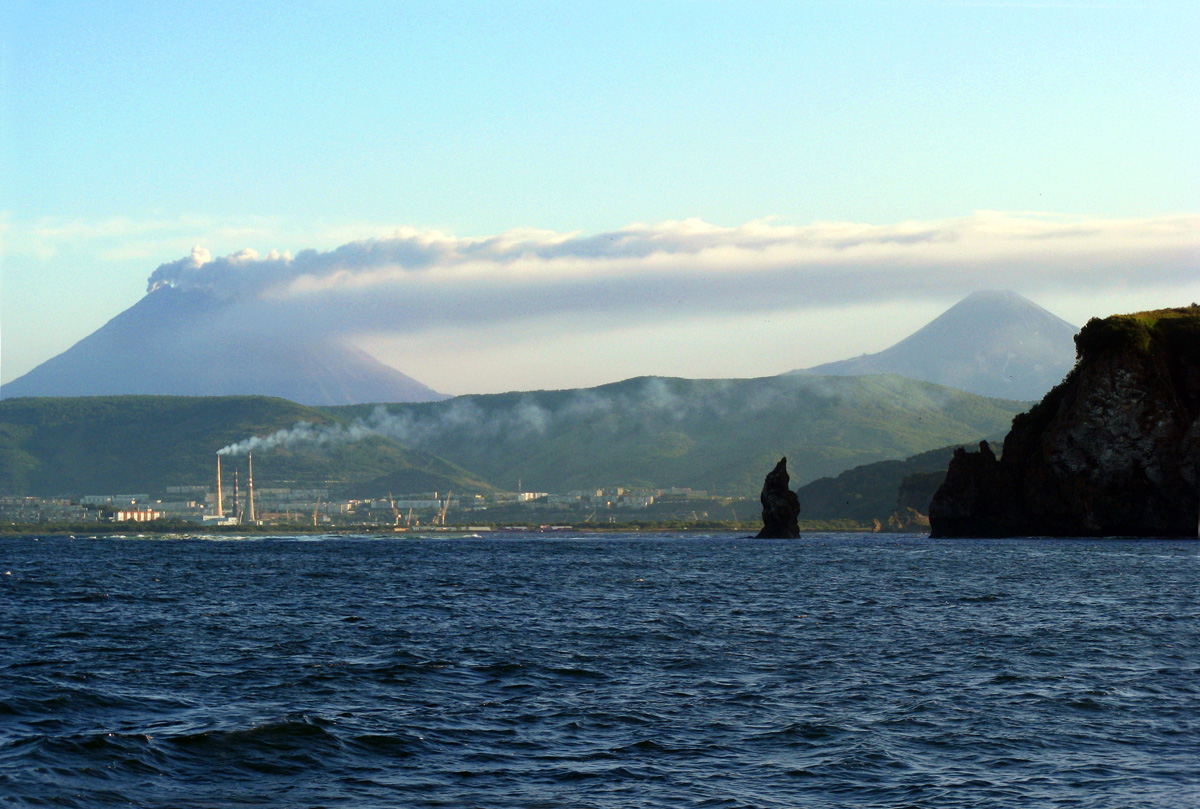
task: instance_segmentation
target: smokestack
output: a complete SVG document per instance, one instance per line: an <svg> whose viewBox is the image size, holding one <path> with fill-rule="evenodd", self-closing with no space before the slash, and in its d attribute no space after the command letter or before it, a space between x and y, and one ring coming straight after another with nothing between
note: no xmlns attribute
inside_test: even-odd
<svg viewBox="0 0 1200 809"><path fill-rule="evenodd" d="M233 491L234 506L233 507L233 516L236 524L241 524L242 518L240 503L239 482L237 466L235 464L235 477Z"/></svg>
<svg viewBox="0 0 1200 809"><path fill-rule="evenodd" d="M256 522L255 513L254 496L253 477L252 454L248 454L248 505L247 514L249 523L253 524Z"/></svg>
<svg viewBox="0 0 1200 809"><path fill-rule="evenodd" d="M215 502L216 516L224 518L222 485L221 464L221 457L218 453L217 457L216 482L216 497Z"/></svg>

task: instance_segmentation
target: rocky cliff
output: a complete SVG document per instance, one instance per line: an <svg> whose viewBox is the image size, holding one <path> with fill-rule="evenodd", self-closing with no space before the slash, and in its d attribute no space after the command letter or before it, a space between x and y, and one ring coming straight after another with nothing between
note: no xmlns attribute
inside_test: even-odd
<svg viewBox="0 0 1200 809"><path fill-rule="evenodd" d="M978 452L955 451L944 483L930 504L931 536L1197 536L1200 494L1200 306L1154 311L1090 321L1076 338L1078 363L1065 379L1028 412L1015 417L999 460L984 444Z"/></svg>

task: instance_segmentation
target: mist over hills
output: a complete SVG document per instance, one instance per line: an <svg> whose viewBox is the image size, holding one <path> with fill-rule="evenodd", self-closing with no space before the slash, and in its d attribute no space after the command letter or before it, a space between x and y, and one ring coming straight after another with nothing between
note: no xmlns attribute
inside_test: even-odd
<svg viewBox="0 0 1200 809"><path fill-rule="evenodd" d="M709 380L644 377L588 389L460 396L443 402L336 408L340 414L354 413L405 445L425 450L507 489L556 492L605 486L683 487L754 496L760 491L764 474L786 454L794 486L873 461L902 458L951 443L972 441L1005 429L1025 403L988 398L926 382L890 375L847 377L788 375L755 379Z"/></svg>
<svg viewBox="0 0 1200 809"><path fill-rule="evenodd" d="M912 335L883 351L792 372L799 374L846 375L890 373L941 384L989 397L1029 400L1039 399L1063 378L1073 366L1075 357L1074 336L1079 329L1013 291L982 291L971 294Z"/></svg>
<svg viewBox="0 0 1200 809"><path fill-rule="evenodd" d="M213 453L222 448L236 456L253 448L262 474L326 483L341 493L378 497L390 491L520 489L553 492L614 486L682 487L753 496L780 455L786 455L796 487L868 463L900 458L1002 432L1040 388L1056 384L1072 363L1074 328L1014 293L976 293L888 351L802 372L757 379L706 380L646 377L584 389L444 397L352 348L284 326L263 309L198 288L156 287L146 297L67 351L4 387L0 411L0 491L17 494L96 493L207 483ZM130 391L156 395L11 398ZM1001 389L1009 398L989 397L958 388ZM220 395L245 391L275 392L280 398ZM952 388L920 377L947 379Z"/></svg>
<svg viewBox="0 0 1200 809"><path fill-rule="evenodd" d="M978 438L1005 429L1024 404L992 399L898 376L822 377L796 375L742 380L695 380L648 377L588 389L466 396L440 402L315 408L267 397L180 397L156 396L25 398L0 401L0 494L73 495L157 491L172 485L211 485L215 453L220 449L236 460L252 449L258 485L319 486L347 496L376 497L407 491L485 491L493 489L558 492L609 486L683 487L752 496L760 490L764 473L785 453L796 485L859 465Z"/></svg>
<svg viewBox="0 0 1200 809"><path fill-rule="evenodd" d="M260 486L282 485L333 489L378 497L390 491L486 491L492 488L485 480L428 453L404 447L388 437L373 433L353 436L344 432L350 418L277 398L249 396L221 397L121 396L103 397L20 398L0 401L0 494L39 496L161 492L168 486L213 485L216 451L249 435L266 435L304 423L314 430L340 430L349 440L321 444L300 442L255 452L255 473ZM227 469L245 459L229 458Z"/></svg>
<svg viewBox="0 0 1200 809"><path fill-rule="evenodd" d="M361 351L329 337L279 329L269 321L259 320L253 307L220 298L203 290L164 286L154 290L92 334L0 389L0 398L34 396L161 395L267 395L314 406L386 401L430 401L446 397Z"/></svg>

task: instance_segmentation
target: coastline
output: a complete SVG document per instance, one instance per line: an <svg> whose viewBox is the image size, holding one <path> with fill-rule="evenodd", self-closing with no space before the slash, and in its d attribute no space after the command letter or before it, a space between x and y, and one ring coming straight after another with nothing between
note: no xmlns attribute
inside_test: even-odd
<svg viewBox="0 0 1200 809"><path fill-rule="evenodd" d="M762 524L756 521L700 521L689 523L670 521L642 521L626 523L508 523L500 524L478 523L393 530L389 527L367 524L327 525L318 527L290 524L223 526L182 525L174 522L157 525L153 523L69 524L12 524L0 527L0 538L31 536L75 536L156 535L170 538L198 536L258 537L284 535L328 535L390 537L397 538L480 533L538 533L567 532L591 534L622 533L660 533L664 531L683 533L709 533L716 531L757 533ZM846 520L800 520L800 533L902 533L918 537L928 532L873 532L873 525Z"/></svg>

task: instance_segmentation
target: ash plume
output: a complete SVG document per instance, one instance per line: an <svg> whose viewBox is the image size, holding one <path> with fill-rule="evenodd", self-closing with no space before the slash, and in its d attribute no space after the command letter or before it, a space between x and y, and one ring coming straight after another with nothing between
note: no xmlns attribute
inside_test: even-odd
<svg viewBox="0 0 1200 809"><path fill-rule="evenodd" d="M272 328L325 336L415 332L442 326L470 328L563 315L598 315L614 327L643 320L811 308L907 298L960 296L981 288L1053 288L1091 291L1128 284L1165 285L1193 283L1200 249L1200 217L1194 215L1132 221L985 213L959 219L879 225L824 223L799 227L757 222L722 228L695 219L636 226L594 235L521 229L485 238L462 238L435 231L398 230L391 238L354 241L332 250L259 254L250 249L217 258L198 246L189 256L159 266L148 279L148 291L164 286L201 290L220 300L254 305L255 319Z"/></svg>

